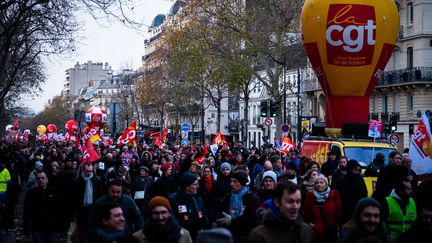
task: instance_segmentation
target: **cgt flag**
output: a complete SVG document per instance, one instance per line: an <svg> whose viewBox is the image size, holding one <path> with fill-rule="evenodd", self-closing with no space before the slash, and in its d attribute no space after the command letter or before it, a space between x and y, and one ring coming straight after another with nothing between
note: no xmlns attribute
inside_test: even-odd
<svg viewBox="0 0 432 243"><path fill-rule="evenodd" d="M422 113L422 118L419 123L418 127L412 136L409 153L410 157L412 160L412 168L418 175L432 173L432 137L431 133L428 119L426 115Z"/></svg>
<svg viewBox="0 0 432 243"><path fill-rule="evenodd" d="M290 140L287 136L284 136L281 141L281 145L279 149L278 147L278 151L282 152L286 154L289 154L290 151L296 147L296 144Z"/></svg>
<svg viewBox="0 0 432 243"><path fill-rule="evenodd" d="M85 147L83 151L82 165L84 165L86 163L91 163L96 161L99 160L100 157L98 153L97 154L90 139L86 139L85 143Z"/></svg>
<svg viewBox="0 0 432 243"><path fill-rule="evenodd" d="M133 121L130 125L117 140L117 144L118 146L127 145L131 146L135 145L136 141L136 121Z"/></svg>
<svg viewBox="0 0 432 243"><path fill-rule="evenodd" d="M213 139L213 144L218 145L222 143L222 138L220 130L219 130Z"/></svg>

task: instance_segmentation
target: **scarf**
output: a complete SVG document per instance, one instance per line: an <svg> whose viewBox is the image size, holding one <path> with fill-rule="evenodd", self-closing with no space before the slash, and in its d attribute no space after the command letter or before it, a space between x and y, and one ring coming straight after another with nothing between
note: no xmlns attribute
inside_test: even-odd
<svg viewBox="0 0 432 243"><path fill-rule="evenodd" d="M82 177L85 183L85 191L83 200L83 204L84 206L88 206L93 204L93 188L91 180L92 176L93 178L93 173L91 173L91 175L87 177L83 174L82 173Z"/></svg>
<svg viewBox="0 0 432 243"><path fill-rule="evenodd" d="M316 198L316 201L319 203L324 203L326 201L329 196L330 188L328 185L327 188L325 191L321 192L319 192L315 190L313 190L313 193Z"/></svg>
<svg viewBox="0 0 432 243"><path fill-rule="evenodd" d="M210 192L211 188L212 188L213 178L212 176L206 176L204 177L203 178L203 179L205 183L205 185L207 192Z"/></svg>
<svg viewBox="0 0 432 243"><path fill-rule="evenodd" d="M234 219L241 216L243 212L243 205L242 196L243 196L249 192L248 186L247 188L246 185L243 189L238 192L234 193L235 192L232 193L230 203L230 211L229 213L232 218L233 219Z"/></svg>
<svg viewBox="0 0 432 243"><path fill-rule="evenodd" d="M143 235L144 233L146 240L147 238L150 242L169 243L177 243L181 236L181 227L177 221L172 217L170 217L166 223L165 225L160 225L154 222L150 219L147 219L144 224L143 231Z"/></svg>
<svg viewBox="0 0 432 243"><path fill-rule="evenodd" d="M269 208L272 215L273 216L279 221L287 223L290 222L290 221L283 216L280 211L275 205L273 201L273 199L267 199L269 200L265 201L264 206L267 208Z"/></svg>

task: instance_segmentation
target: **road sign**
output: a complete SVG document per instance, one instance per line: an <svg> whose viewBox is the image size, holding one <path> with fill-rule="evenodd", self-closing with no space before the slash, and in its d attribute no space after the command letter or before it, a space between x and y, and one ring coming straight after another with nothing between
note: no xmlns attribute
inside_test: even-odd
<svg viewBox="0 0 432 243"><path fill-rule="evenodd" d="M189 132L189 130L190 128L188 123L182 123L181 126L181 130L185 132Z"/></svg>
<svg viewBox="0 0 432 243"><path fill-rule="evenodd" d="M273 122L271 118L266 118L265 122L264 122L266 126L270 126L274 123Z"/></svg>
<svg viewBox="0 0 432 243"><path fill-rule="evenodd" d="M187 146L189 144L189 140L186 138L185 138L181 140L181 145L183 146Z"/></svg>
<svg viewBox="0 0 432 243"><path fill-rule="evenodd" d="M290 126L287 124L282 124L281 128L282 132L289 132Z"/></svg>
<svg viewBox="0 0 432 243"><path fill-rule="evenodd" d="M394 146L396 146L398 144L400 140L398 135L396 134L390 134L388 138L389 142Z"/></svg>

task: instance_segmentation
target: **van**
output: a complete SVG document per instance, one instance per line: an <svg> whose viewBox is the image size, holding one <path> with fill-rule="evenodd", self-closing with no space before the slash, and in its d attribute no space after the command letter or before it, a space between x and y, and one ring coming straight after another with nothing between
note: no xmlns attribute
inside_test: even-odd
<svg viewBox="0 0 432 243"><path fill-rule="evenodd" d="M303 141L300 151L300 156L307 156L321 165L327 160L327 153L332 150L338 159L341 156L345 156L349 159L354 159L358 161L360 165L364 168L374 159L377 153L382 153L386 159L385 164L389 164L389 154L393 151L398 151L395 147L387 142L362 140L339 138L333 140L328 138L318 139L310 138L312 139Z"/></svg>

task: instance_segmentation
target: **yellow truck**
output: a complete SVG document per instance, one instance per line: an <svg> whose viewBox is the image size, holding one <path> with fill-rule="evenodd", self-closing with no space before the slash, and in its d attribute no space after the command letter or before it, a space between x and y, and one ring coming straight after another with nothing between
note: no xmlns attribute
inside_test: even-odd
<svg viewBox="0 0 432 243"><path fill-rule="evenodd" d="M393 151L397 151L397 149L392 145L386 142L380 141L338 138L333 139L327 138L310 138L310 139L303 141L300 151L300 156L306 156L317 162L321 165L327 160L327 152L332 151L338 156L336 157L345 156L349 159L356 159L362 167L366 168L368 164L372 162L377 153L381 153L386 157L385 164L388 164L389 160L389 154ZM364 177L368 190L368 194L371 195L375 188L376 177Z"/></svg>

